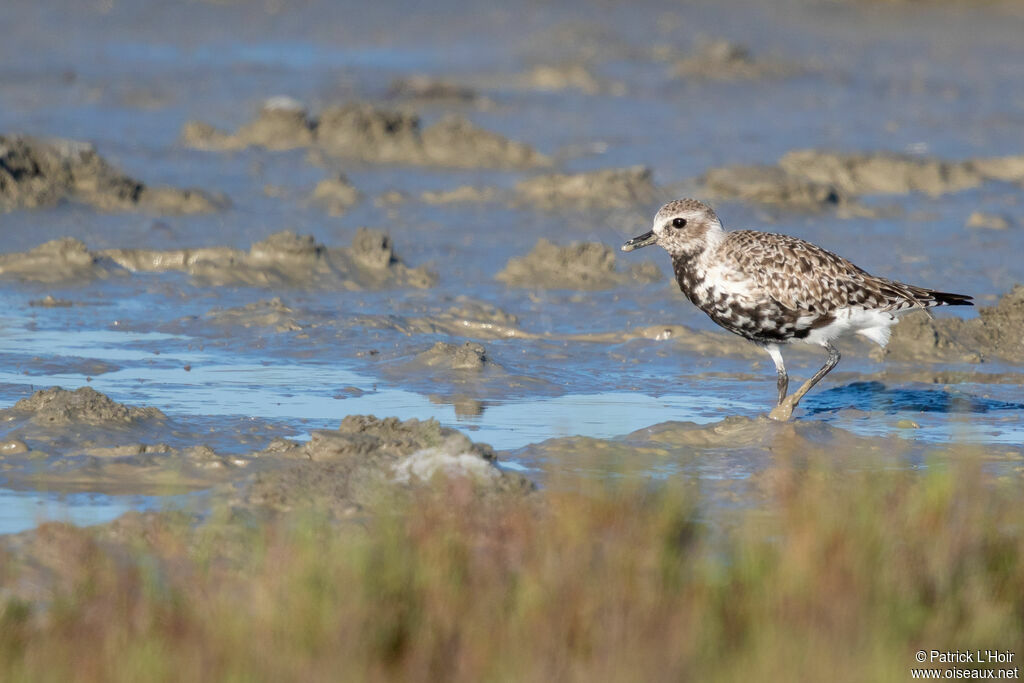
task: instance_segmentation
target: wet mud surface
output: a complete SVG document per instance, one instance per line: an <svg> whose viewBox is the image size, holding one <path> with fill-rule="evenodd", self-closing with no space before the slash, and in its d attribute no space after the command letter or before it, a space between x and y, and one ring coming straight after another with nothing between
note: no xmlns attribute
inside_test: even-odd
<svg viewBox="0 0 1024 683"><path fill-rule="evenodd" d="M611 439L576 437L549 440L517 450L515 456L533 467L559 467L586 477L609 470L624 478L647 478L652 471L661 477L689 476L699 480L704 490L727 506L749 506L770 497L773 484L768 470L777 462L797 462L826 456L839 470L856 469L884 461L899 460L899 467L912 468L929 461L933 464L954 462L965 457L982 457L990 462L1013 461L1018 472L1024 451L1018 443L988 450L957 445L938 446L902 439L896 442L887 438L861 436L814 421L779 423L762 416L757 418L729 418L710 424L666 422ZM913 430L912 424L894 424L895 429Z"/></svg>
<svg viewBox="0 0 1024 683"><path fill-rule="evenodd" d="M20 488L36 486L66 490L98 490L110 493L156 492L164 495L228 484L222 493L236 497L239 505L280 509L294 507L293 499L314 500L334 511L358 506L387 487L387 483L429 483L435 475L465 476L500 489L530 491L533 486L520 475L498 469L494 450L433 421L382 419L370 416L347 416L337 429L312 431L309 440L297 441L277 436L271 425L252 425L251 433L273 438L262 448L246 452L257 439L236 436L230 444L221 439L218 445L230 450L219 453L208 444L211 436L181 420L172 419L155 408L123 405L88 387L72 391L56 388L41 390L3 412L4 440L0 447L7 484ZM462 370L467 362L456 357L450 366Z"/></svg>
<svg viewBox="0 0 1024 683"><path fill-rule="evenodd" d="M180 504L204 514L220 501L247 515L316 504L340 519L363 514L380 494L436 478L465 478L486 489L524 496L559 472L581 477L691 477L732 505L757 492L766 461L827 451L849 466L929 467L937 458L977 457L1000 476L1021 476L1024 270L1010 255L1022 252L1024 77L1023 17L997 12L867 3L636 3L595 13L573 4L534 6L508 31L508 9L498 5L420 9L315 2L283 5L199 3L162 7L140 0L99 8L13 0L0 32L0 206L5 227L0 276L6 307L0 322L0 532L28 530L44 517L101 523L127 512ZM766 421L775 393L774 367L764 352L714 327L677 291L666 254L653 249L622 255L619 244L647 230L658 204L684 194L711 200L727 228L765 229L811 239L878 275L976 296L977 309L906 317L884 351L851 341L837 370L806 398L791 426ZM825 360L815 349L793 348L785 356L793 378L809 377ZM226 21L240 28L230 39L216 29Z"/></svg>

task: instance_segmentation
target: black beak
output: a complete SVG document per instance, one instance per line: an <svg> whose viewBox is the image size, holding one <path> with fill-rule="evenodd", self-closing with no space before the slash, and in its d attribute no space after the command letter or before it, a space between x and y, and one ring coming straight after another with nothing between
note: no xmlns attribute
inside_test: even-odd
<svg viewBox="0 0 1024 683"><path fill-rule="evenodd" d="M633 238L624 243L621 248L622 251L627 252L654 244L657 239L653 231L648 231L648 232Z"/></svg>

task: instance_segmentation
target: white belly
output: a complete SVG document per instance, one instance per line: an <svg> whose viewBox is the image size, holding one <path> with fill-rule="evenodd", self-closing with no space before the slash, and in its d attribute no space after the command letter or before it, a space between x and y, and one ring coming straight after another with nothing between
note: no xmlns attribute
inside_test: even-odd
<svg viewBox="0 0 1024 683"><path fill-rule="evenodd" d="M844 336L859 334L871 340L884 347L888 342L891 332L890 328L899 321L895 312L873 310L850 307L836 310L836 319L827 325L811 331L809 335L800 341L810 344L824 346L831 342Z"/></svg>

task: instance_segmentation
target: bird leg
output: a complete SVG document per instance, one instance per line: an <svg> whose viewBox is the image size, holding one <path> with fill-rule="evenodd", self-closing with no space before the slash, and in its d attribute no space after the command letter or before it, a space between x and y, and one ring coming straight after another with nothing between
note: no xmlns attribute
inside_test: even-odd
<svg viewBox="0 0 1024 683"><path fill-rule="evenodd" d="M772 358L777 371L778 405L782 404L788 391L788 376L779 348L775 345L767 346L767 351Z"/></svg>
<svg viewBox="0 0 1024 683"><path fill-rule="evenodd" d="M837 365L841 357L839 351L828 342L825 346L829 354L826 362L820 370L809 379L794 393L783 400L770 412L769 417L779 421L786 421L790 419L793 411L803 396Z"/></svg>

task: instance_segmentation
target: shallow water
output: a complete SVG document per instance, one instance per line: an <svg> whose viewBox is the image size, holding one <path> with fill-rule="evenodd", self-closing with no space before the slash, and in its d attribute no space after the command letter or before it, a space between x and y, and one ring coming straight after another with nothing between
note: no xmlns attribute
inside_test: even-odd
<svg viewBox="0 0 1024 683"><path fill-rule="evenodd" d="M403 261L433 268L441 278L434 289L351 292L202 286L181 274L139 274L59 287L2 281L6 310L0 324L0 402L5 408L39 388L90 386L125 404L156 406L179 424L202 430L218 453L258 449L275 436L302 438L353 413L438 420L504 452L508 466L540 471L523 449L548 439L577 435L606 439L672 420L704 423L765 413L775 396L774 372L766 356L717 354L624 334L641 326L681 324L702 331L714 327L675 290L665 254L652 250L618 257L621 264L652 260L667 275L663 282L590 293L509 289L492 279L510 257L526 254L540 237L617 244L645 229L656 204L627 210L547 212L502 203L431 205L415 200L420 192L472 185L510 188L524 173L483 169L453 170L338 163L365 199L338 219L304 200L329 170L310 164L304 151L211 153L185 149L177 140L183 123L194 118L232 129L250 118L264 98L285 93L317 107L337 101L384 98L392 78L423 72L474 83L494 106L414 104L428 123L449 109L555 157L561 171L649 164L665 200L707 168L727 163L771 163L794 148L909 151L950 158L1023 153L1024 16L996 11L885 7L872 3L638 3L594 9L574 2L510 9L499 3L414 10L380 3L158 3L152 0L85 5L12 0L0 31L0 132L88 139L112 162L146 182L196 186L227 193L234 206L219 214L188 217L101 213L79 205L3 214L4 251L23 251L55 237L76 236L92 248L228 246L243 248L285 227L340 247L364 224L388 230ZM1024 250L1021 186L991 182L979 188L935 198L918 195L866 198L865 203L899 210L876 220L789 212L736 202L717 205L727 227L755 227L794 234L833 248L873 273L992 298L1024 278L1011 254ZM982 375L956 385L901 377L933 366L875 362L864 345L852 344L837 372L804 400L798 417L862 435L933 444L960 442L998 448L1024 443L1024 398L1017 368L1000 364L941 366ZM440 340L464 342L452 334L409 331L410 319L435 320L464 295L512 314L533 338L481 339L496 367L471 376L416 365L415 356ZM791 77L732 82L673 79L651 48L685 53L699 34L722 36L808 68ZM0 490L0 531L21 529L49 516L92 524L160 497ZM626 83L626 94L523 90L511 78L535 63L587 57L598 76ZM305 326L295 332L217 323L206 314L279 296ZM1017 227L1002 231L965 229L966 217L978 209L1016 216ZM813 373L820 358L799 350L786 360L797 378ZM748 477L759 465L740 456L729 461L729 477ZM389 189L406 192L412 200L392 206L373 201ZM670 458L642 470L653 477L681 472ZM30 305L47 293L76 305L56 309ZM708 466L693 476L719 478L722 471ZM1019 471L1019 460L1006 455L1005 471Z"/></svg>

